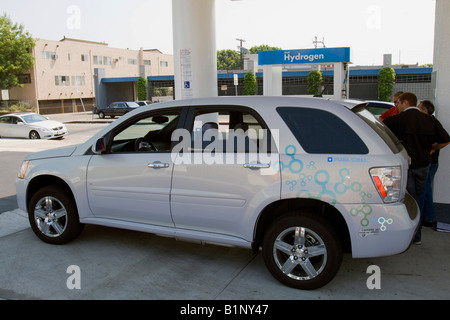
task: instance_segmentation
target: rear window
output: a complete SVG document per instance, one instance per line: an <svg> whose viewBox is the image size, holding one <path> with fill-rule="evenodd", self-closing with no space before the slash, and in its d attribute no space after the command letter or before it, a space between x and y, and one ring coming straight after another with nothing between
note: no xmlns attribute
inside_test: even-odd
<svg viewBox="0 0 450 320"><path fill-rule="evenodd" d="M341 119L332 113L322 110L309 108L287 107L278 107L277 111L289 128L305 151L312 154L367 154L369 151L365 144L354 130Z"/></svg>
<svg viewBox="0 0 450 320"><path fill-rule="evenodd" d="M394 154L398 153L398 152L402 151L403 147L401 143L398 139L392 132L391 130L384 125L370 112L365 108L365 104L361 104L363 105L358 105L351 109L356 114L368 124L385 142L389 147Z"/></svg>

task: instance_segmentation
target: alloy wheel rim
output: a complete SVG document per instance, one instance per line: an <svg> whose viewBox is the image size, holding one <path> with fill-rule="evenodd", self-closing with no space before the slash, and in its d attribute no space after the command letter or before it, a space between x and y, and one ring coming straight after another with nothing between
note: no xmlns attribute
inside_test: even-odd
<svg viewBox="0 0 450 320"><path fill-rule="evenodd" d="M58 237L63 234L67 227L67 212L65 208L61 202L57 199L50 196L46 196L38 201L35 207L34 214L34 219L36 224L38 228L45 236L53 238Z"/></svg>
<svg viewBox="0 0 450 320"><path fill-rule="evenodd" d="M289 228L281 232L277 237L274 243L273 250L273 255L275 262L280 270L289 277L295 280L310 280L316 277L322 272L326 265L327 261L327 250L324 242L321 237L310 229L298 226Z"/></svg>

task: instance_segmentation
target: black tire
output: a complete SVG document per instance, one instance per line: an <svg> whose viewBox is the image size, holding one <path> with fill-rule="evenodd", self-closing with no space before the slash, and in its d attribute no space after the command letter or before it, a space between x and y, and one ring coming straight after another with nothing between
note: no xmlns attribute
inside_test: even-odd
<svg viewBox="0 0 450 320"><path fill-rule="evenodd" d="M338 235L334 229L327 221L316 214L309 212L292 212L281 217L274 221L267 231L264 237L262 250L264 261L268 269L275 278L282 283L290 287L306 290L311 290L319 288L330 282L335 276L339 270L343 256L341 243Z"/></svg>
<svg viewBox="0 0 450 320"><path fill-rule="evenodd" d="M40 136L38 132L33 130L33 132L32 130L29 134L29 139L40 139Z"/></svg>
<svg viewBox="0 0 450 320"><path fill-rule="evenodd" d="M28 215L31 228L38 237L45 242L52 244L63 244L69 242L77 237L82 232L84 225L79 222L79 218L76 206L73 199L62 188L55 186L47 186L36 192L31 199L28 208Z"/></svg>
<svg viewBox="0 0 450 320"><path fill-rule="evenodd" d="M104 119L105 118L105 114L104 113L100 111L98 114L98 115L100 119Z"/></svg>

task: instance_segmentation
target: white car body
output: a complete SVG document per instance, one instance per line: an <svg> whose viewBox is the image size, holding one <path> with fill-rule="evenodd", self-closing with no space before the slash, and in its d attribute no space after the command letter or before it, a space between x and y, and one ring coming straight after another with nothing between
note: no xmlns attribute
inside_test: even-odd
<svg viewBox="0 0 450 320"><path fill-rule="evenodd" d="M225 97L168 102L141 107L109 125L82 145L46 151L27 156L16 184L18 204L21 209L33 214L30 204L33 194L49 184L57 184L73 196L80 223L101 225L147 232L161 235L250 248L258 251L270 223L289 210L325 211L333 226L347 241L354 258L386 256L403 252L409 247L419 221L417 204L405 191L409 157L401 146L393 147L394 141L387 143L360 117L339 103L314 98L252 97L229 98ZM112 152L114 138L120 135L114 130L127 126L142 115L165 114L170 110L181 110L186 128L192 130L193 115L205 110L222 112L221 109L250 113L271 130L274 143L269 158L261 161L245 161L241 163L220 163L208 164L196 158L206 154L185 149L183 154L174 152ZM340 123L347 123L367 148L364 154L327 153L313 150L308 152L285 122L290 117L282 118L282 112L298 112L322 113L340 119ZM379 174L383 182L393 177L380 175L394 167L398 189L392 199L382 197L373 178ZM310 128L312 135L318 138L327 125L325 121L322 127ZM291 249L296 252L290 258L305 258L305 253L299 249ZM193 163L179 161L182 156L192 156ZM372 117L373 125L384 131L385 127ZM217 148L213 156L222 156ZM241 151L232 153L238 158ZM252 154L244 151L244 158ZM354 146L343 146L348 149Z"/></svg>
<svg viewBox="0 0 450 320"><path fill-rule="evenodd" d="M48 119L36 113L15 113L13 114L8 114L0 117L0 137L9 138L19 138L42 139L50 139L61 138L67 135L68 131L65 125L60 122Z"/></svg>

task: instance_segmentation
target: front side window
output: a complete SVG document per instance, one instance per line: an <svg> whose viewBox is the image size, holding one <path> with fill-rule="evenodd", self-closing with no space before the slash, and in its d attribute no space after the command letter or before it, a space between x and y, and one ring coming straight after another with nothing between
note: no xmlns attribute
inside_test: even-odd
<svg viewBox="0 0 450 320"><path fill-rule="evenodd" d="M137 152L170 152L172 147L172 142L171 140L172 132L177 128L180 115L179 111L155 113L139 118L130 125L118 131L119 132L113 135L110 153Z"/></svg>

